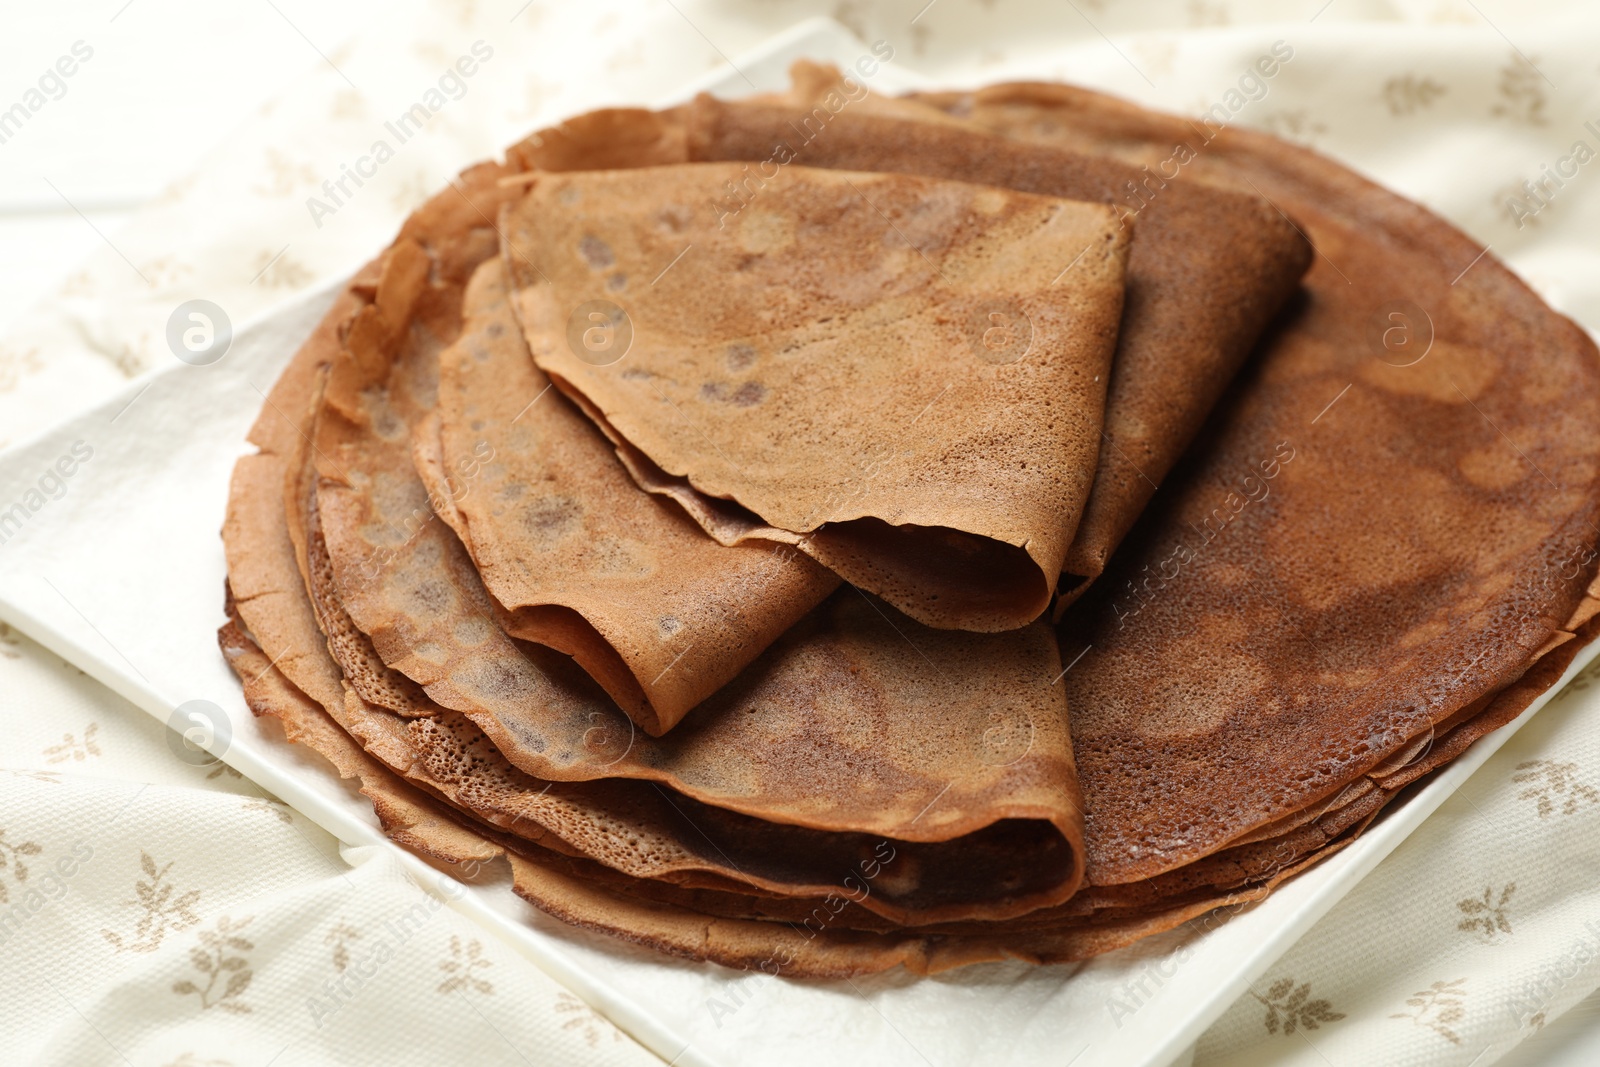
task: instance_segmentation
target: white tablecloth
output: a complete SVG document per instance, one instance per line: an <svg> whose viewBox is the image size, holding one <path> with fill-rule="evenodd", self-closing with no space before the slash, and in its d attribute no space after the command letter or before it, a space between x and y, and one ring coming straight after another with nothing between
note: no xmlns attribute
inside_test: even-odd
<svg viewBox="0 0 1600 1067"><path fill-rule="evenodd" d="M1590 329L1600 328L1600 180L1600 16L1586 4L1497 0L1074 0L1062 4L1001 0L741 4L700 0L558 5L549 1L233 5L113 0L10 12L0 46L0 115L19 102L28 115L0 128L0 442L18 440L173 358L164 340L168 313L187 298L216 301L236 324L362 261L389 238L405 212L456 170L543 123L603 103L652 101L807 15L828 14L942 85L1044 76L1091 84L1164 108L1201 113L1237 86L1252 60L1281 40L1294 54L1234 119L1316 146L1449 216ZM191 766L176 758L158 724L3 625L0 632L0 910L0 1042L6 1062L151 1064L533 1062L653 1063L655 1059L509 948L415 887L383 856L347 849L225 768ZM1600 697L1581 676L1217 1022L1196 1048L1198 1064L1590 1062L1600 1044L1584 1001L1600 982ZM384 130L478 42L492 54L453 83L424 131L319 219L307 208ZM1145 1027L1135 987L1105 1009Z"/></svg>

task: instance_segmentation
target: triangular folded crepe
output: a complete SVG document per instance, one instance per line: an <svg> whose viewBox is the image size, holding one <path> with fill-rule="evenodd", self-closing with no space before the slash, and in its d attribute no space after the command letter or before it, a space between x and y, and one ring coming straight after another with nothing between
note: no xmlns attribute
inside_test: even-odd
<svg viewBox="0 0 1600 1067"><path fill-rule="evenodd" d="M726 683L837 586L838 578L788 545L754 539L730 548L711 540L675 503L639 490L600 431L559 392L533 363L506 298L502 266L497 258L482 264L467 291L462 338L440 355L437 417L419 423L416 462L438 514L453 528L468 550L509 634L570 653L647 733L659 736Z"/></svg>
<svg viewBox="0 0 1600 1067"><path fill-rule="evenodd" d="M929 626L995 631L1022 626L1046 608L1095 472L1109 363L1121 310L1127 234L1106 206L918 177L785 167L777 185L746 207L732 210L722 202L742 169L733 163L540 176L500 223L517 309L536 362L615 436L703 501L702 522L724 542L780 538Z"/></svg>
<svg viewBox="0 0 1600 1067"><path fill-rule="evenodd" d="M684 113L691 160L750 160L739 181L741 189L764 188L765 161L788 158L807 166L927 175L1108 204L1135 226L1127 263L1127 295L1110 381L1095 481L1064 564L1061 586L1065 600L1075 599L1095 579L1203 422L1272 318L1296 290L1311 258L1311 247L1290 221L1254 192L1214 188L1186 178L1184 168L1167 160L1158 174L1103 154L1081 154L1050 145L1003 139L970 122L957 122L926 104L872 97L843 107L829 97L839 81L839 71L798 62L793 100L733 104L702 95ZM781 195L781 175L772 186Z"/></svg>
<svg viewBox="0 0 1600 1067"><path fill-rule="evenodd" d="M225 534L242 623L292 680L388 764L481 820L623 873L693 886L816 898L833 893L837 871L871 859L884 871L863 911L900 924L1015 915L1069 899L1082 878L1080 827L1055 642L1047 625L995 636L928 630L851 590L816 609L665 740L642 734L581 675L499 632L453 534L437 520L399 528L419 498L405 424L426 409L428 360L448 338L428 323L433 309L458 304L464 266L493 252L493 244L462 238L459 218L433 202L336 311L345 318L318 331L281 380L253 436L264 448L238 467ZM490 196L494 172L471 174L451 196ZM383 318L364 336L355 331L375 308ZM358 336L375 338L373 347L349 348ZM328 396L336 387L346 392L340 409Z"/></svg>

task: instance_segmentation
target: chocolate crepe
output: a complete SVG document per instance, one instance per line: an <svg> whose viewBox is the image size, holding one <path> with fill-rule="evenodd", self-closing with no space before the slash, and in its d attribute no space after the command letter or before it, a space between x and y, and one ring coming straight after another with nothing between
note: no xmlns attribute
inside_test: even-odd
<svg viewBox="0 0 1600 1067"><path fill-rule="evenodd" d="M992 132L923 102L881 97L842 87L837 69L798 61L791 91L731 105L703 96L688 107L661 112L617 108L576 117L537 135L512 153L527 167L551 171L610 169L692 160L749 160L710 206L719 220L735 217L794 162L810 166L923 174L1111 204L1127 224L1141 218L1129 255L1124 312L1110 379L1095 479L1066 559L1057 613L1087 588L1202 422L1262 331L1295 289L1310 260L1311 248L1289 219L1253 192L1246 196L1176 176L1171 182L1112 158L998 139ZM607 426L633 476L647 489L677 498L708 529L727 540L750 528L678 479L671 478ZM511 243L508 259L525 259Z"/></svg>
<svg viewBox="0 0 1600 1067"><path fill-rule="evenodd" d="M529 185L522 166L667 162L690 151L680 116L601 112L535 138L425 206L380 261L359 275L274 389L236 473L226 533L235 615L219 636L253 706L362 782L390 836L447 865L509 862L518 893L565 921L677 954L785 975L848 976L902 965L920 974L995 958L1059 963L1109 951L1223 906L1241 906L1349 843L1398 792L1528 706L1600 627L1595 545L1597 358L1592 345L1493 262L1468 296L1454 296L1437 263L1463 252L1465 240L1443 223L1320 158L1253 134L1220 142L1197 178L1238 185L1293 215L1322 253L1306 297L1268 338L1089 595L1070 609L1055 640L1042 624L988 636L927 628L848 588L812 608L662 739L643 734L579 664L547 646L510 637L518 611L490 598L453 527L475 539L467 505L490 518L505 489L535 478L540 457L517 457L519 474L464 487L445 459L447 430L510 408L465 378L509 351L486 343L498 315L495 254L517 255L490 220ZM900 117L934 104L1012 134L1069 140L1076 150L1143 159L1177 132L1177 122L1090 93L1034 86L873 105ZM1333 262L1377 286L1414 278L1433 346L1385 348L1390 306L1379 307L1377 341L1353 322L1368 292ZM434 411L441 352L461 404L444 420ZM1080 817L1062 681L1082 758L1088 813ZM667 480L621 442L617 452L636 481ZM603 457L590 429L582 485L597 485ZM524 545L503 557L543 589Z"/></svg>
<svg viewBox="0 0 1600 1067"><path fill-rule="evenodd" d="M629 877L586 858L538 846L532 840L465 820L449 802L460 794L426 768L387 767L367 753L394 748L374 740L359 716L334 718L289 683L235 619L218 633L225 655L242 679L252 711L279 719L290 740L307 745L327 757L344 776L358 778L384 829L394 840L472 879L498 858L510 861L515 891L536 906L575 925L635 941L674 954L790 977L833 977L857 975L903 966L917 973L933 973L972 963L1013 958L1042 963L1075 959L1107 951L1220 906L1248 904L1310 861L1275 869L1267 881L1239 891L1203 894L1143 912L1123 908L1089 920L1062 919L1039 929L1026 922L910 927L885 924L863 909L896 857L879 847L861 866L819 904L807 904Z"/></svg>
<svg viewBox="0 0 1600 1067"><path fill-rule="evenodd" d="M791 93L762 104L728 104L702 94L687 111L687 152L692 160L754 160L725 206L735 206L765 188L772 161L790 160L808 166L927 175L1108 204L1133 228L1123 315L1109 386L1095 480L1062 570L1063 605L1081 595L1109 558L1197 431L1267 325L1296 289L1311 260L1311 248L1290 220L1252 190L1223 189L1187 179L1181 168L1169 179L1099 153L996 137L977 122L929 122L945 113L924 103L871 96L847 105L838 103L839 71L800 62Z"/></svg>
<svg viewBox="0 0 1600 1067"><path fill-rule="evenodd" d="M507 300L500 262L493 259L480 267L467 291L462 337L440 355L439 411L419 424L414 459L435 510L461 539L499 610L499 623L510 635L570 653L646 733L659 736L726 683L838 585L838 578L789 546L754 538L729 550L711 541L676 504L638 491L602 434L558 392L532 362Z"/></svg>
<svg viewBox="0 0 1600 1067"><path fill-rule="evenodd" d="M407 509L415 492L403 420L416 403L417 366L441 341L421 320L371 333L397 361L391 367L337 342L338 328L320 330L276 389L255 437L265 451L240 465L225 533L243 621L291 680L338 718L352 716L398 769L428 763L431 786L486 821L625 872L700 885L736 885L796 896L827 896L837 875L870 858L878 842L895 851L900 866L862 907L906 923L1017 913L1069 898L1081 878L1077 809L1054 642L1045 626L994 636L928 631L851 591L822 606L703 709L703 720L663 741L627 736L627 720L580 674L497 631L448 528L426 521L401 543L377 508ZM449 303L457 263L480 245L458 239L448 197L491 193L493 173L484 171L422 209L402 238L338 308L347 341L372 307L403 321ZM358 550L341 564L329 504L344 511L341 536ZM443 660L408 643L413 635L452 642ZM358 602L382 622L383 647L349 607ZM355 401L337 412L327 396L338 385ZM285 412L306 411L301 425L279 426ZM440 257L424 272L411 265L416 254ZM971 692L993 692L997 700L973 705ZM312 653L321 626L329 656ZM325 366L317 380L303 366Z"/></svg>
<svg viewBox="0 0 1600 1067"><path fill-rule="evenodd" d="M536 363L613 434L684 486L684 500L719 541L783 540L925 624L991 632L1025 625L1046 608L1095 471L1109 364L1120 316L1127 237L1105 207L983 186L906 176L787 167L781 189L748 207L723 208L717 200L742 171L734 164L702 164L543 176L501 217L513 300ZM585 348L596 329L606 331L604 350Z"/></svg>
<svg viewBox="0 0 1600 1067"><path fill-rule="evenodd" d="M1600 360L1588 338L1469 238L1425 210L1308 150L1251 131L1227 130L1206 140L1188 123L1067 86L1013 85L928 100L1011 136L1147 163L1176 142L1190 145L1194 178L1266 197L1301 227L1318 251L1302 306L1276 333L1224 403L1112 572L1064 623L1064 654L1088 650L1067 677L1088 816L1091 882L1125 884L1176 868L1270 822L1330 796L1520 678L1553 638L1570 633L1595 571L1600 488ZM1480 715L1459 725L1453 748L1504 720Z"/></svg>

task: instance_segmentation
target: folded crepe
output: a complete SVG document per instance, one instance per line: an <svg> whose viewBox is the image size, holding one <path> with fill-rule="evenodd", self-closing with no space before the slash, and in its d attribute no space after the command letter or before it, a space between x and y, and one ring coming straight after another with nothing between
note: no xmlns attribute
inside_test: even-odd
<svg viewBox="0 0 1600 1067"><path fill-rule="evenodd" d="M702 94L681 116L689 159L750 161L722 205L732 208L771 185L773 195L782 196L784 160L813 167L894 172L952 179L1112 205L1132 227L1123 316L1109 383L1095 480L1063 565L1061 607L1083 593L1110 557L1202 424L1264 330L1296 290L1311 260L1311 247L1287 217L1251 189L1222 189L1192 180L1168 158L1157 173L1096 153L997 137L978 123L960 121L925 103L864 95L860 87L842 96L839 71L803 61L795 65L792 91L757 103L727 103ZM657 138L679 139L670 122L661 122Z"/></svg>
<svg viewBox="0 0 1600 1067"><path fill-rule="evenodd" d="M859 910L900 924L1020 914L1069 899L1081 881L1080 827L1055 641L1047 625L996 636L929 630L852 590L825 601L666 739L632 734L627 717L580 671L540 646L516 642L499 630L465 554L442 521L404 522L427 502L411 464L408 425L431 394L427 364L452 339L438 308L460 306L463 266L493 267L493 243L473 239L471 218L453 209L452 197L478 208L498 194L497 169L488 167L422 208L378 265L362 274L278 384L252 436L262 450L237 468L224 535L240 623L285 675L394 770L419 779L458 809L540 845L629 875L693 887L821 899L836 893L839 878L869 862L878 880ZM360 332L374 308L386 321Z"/></svg>
<svg viewBox="0 0 1600 1067"><path fill-rule="evenodd" d="M1305 865L1280 868L1268 881L1243 890L1192 897L1148 912L1121 910L1100 919L1058 923L1044 930L1007 922L968 926L903 927L872 922L859 903L869 899L882 865L873 858L820 904L802 904L629 877L588 859L539 846L527 839L467 819L443 797L450 789L426 771L404 773L371 755L376 746L358 720L337 719L290 683L235 619L218 631L225 657L241 678L252 712L278 720L290 741L308 746L326 758L344 777L357 779L389 837L468 879L480 878L485 866L504 860L510 865L514 890L533 905L579 928L622 938L680 956L786 977L848 977L901 967L926 975L977 962L1019 959L1037 963L1064 962L1108 951L1221 906L1248 904Z"/></svg>
<svg viewBox="0 0 1600 1067"><path fill-rule="evenodd" d="M1263 196L1296 221L1321 253L1307 277L1305 307L1282 324L1236 385L1100 585L1062 621L1068 684L1074 744L1086 800L1091 883L1130 884L1188 864L1260 828L1337 797L1366 776L1402 784L1503 722L1514 704L1495 699L1545 657L1568 663L1592 621L1600 497L1600 360L1591 341L1470 239L1430 213L1310 151L1246 130L1201 134L1190 123L1067 86L1019 84L923 100L1008 135L1145 164L1188 145L1194 179ZM1398 324L1411 333L1410 347L1385 347L1385 330Z"/></svg>
<svg viewBox="0 0 1600 1067"><path fill-rule="evenodd" d="M480 266L466 292L462 336L439 356L438 410L419 424L414 459L435 509L461 539L497 607L497 620L508 634L571 654L647 734L661 735L729 681L838 585L838 577L787 545L755 538L728 549L711 540L674 502L640 492L599 430L561 395L532 361L507 300L501 263L495 258Z"/></svg>
<svg viewBox="0 0 1600 1067"><path fill-rule="evenodd" d="M1323 252L1304 300L1262 346L1097 585L1061 622L986 635L926 627L851 588L829 594L662 738L644 733L574 657L510 635L518 612L489 596L476 558L529 568L526 587L537 592L537 521L523 524L528 544L496 509L548 477L615 495L619 531L644 512L591 464L605 449L573 411L548 468L537 458L463 469L481 431L516 425L538 371L511 372L499 294L512 244L488 222L528 187L527 166L668 163L690 151L681 118L605 112L566 124L512 150L507 165L476 168L410 219L396 244L352 283L273 389L235 474L226 529L232 617L218 635L253 707L360 781L392 838L447 865L509 864L517 893L565 922L691 958L792 976L849 976L901 966L920 974L987 960L1071 961L1109 951L1220 908L1245 904L1350 843L1399 791L1526 707L1600 630L1595 514L1600 505L1600 355L1489 257L1449 285L1476 250L1441 221L1320 158L1255 134L1216 139L1192 177L1240 186L1292 213ZM924 100L1012 135L1046 136L1134 161L1166 151L1185 124L1092 94L1031 85ZM1437 336L1421 360L1368 344L1367 304L1380 294L1427 308ZM640 485L672 480L621 442L616 451ZM477 381L479 354L515 395L502 401ZM585 512L585 537L606 540L605 514ZM717 498L666 485L703 511ZM587 567L606 554L571 551L565 565ZM781 601L749 598L751 614Z"/></svg>
<svg viewBox="0 0 1600 1067"><path fill-rule="evenodd" d="M319 493L303 494L313 480L305 476L291 486L290 500L306 500L305 507L290 507L290 528L281 534L277 567L293 566L291 545L299 547L300 564L339 676L343 672L345 699L326 703L372 751L384 753L388 762L489 825L511 828L564 856L600 857L608 870L695 886L698 891L724 890L728 882L792 896L836 897L836 885L808 877L798 856L816 841L798 843L779 826L766 825L754 834L685 795L670 803L675 813L693 810L691 842L709 832L716 842L716 858L697 857L672 838L670 814L651 796L628 795L625 781L611 781L596 789L568 788L518 772L465 718L429 704L427 696L407 692L408 680L382 665L337 601L326 544L315 525L300 529L297 524L314 520ZM850 917L833 920L837 929L882 928L885 913L902 923L913 920L949 922L975 911L971 888L960 887L961 876L981 872L976 891L985 915L1027 914L1049 895L1059 899L1071 895L1061 880L1061 852L1049 834L1017 834L1014 826L991 840L974 833L951 851L921 850L903 840L876 839L914 872L908 876L893 872L879 878L873 895L854 907ZM866 766L862 782L828 783L826 761L818 765L816 737L806 737L795 750L775 753L780 768L803 762L821 789L796 799L811 805L812 812L838 820L837 803L842 796L853 806L862 793L891 783L899 795L878 803L892 811L902 808L901 821L910 828L922 821L938 837L950 831L946 801L972 772L959 766L964 759L988 767L1029 769L1035 747L1047 750L1062 740L1034 730L1034 717L1016 721L1004 707L942 736L938 724L959 721L972 692L1020 693L1028 688L992 669L980 676L958 677L954 695L930 717L906 719L913 747L926 746L927 752L911 752L912 762L935 769L940 760L954 761L956 773L937 791L893 778L883 764ZM877 644L837 639L819 646L812 642L819 624L799 628L785 640L791 645L818 647L827 657L805 666L807 690L838 690L838 682L877 684L874 677L892 678L902 690L916 678L918 657L949 672L965 642L981 641L979 665L1003 664L1015 635L977 636L925 631L906 620L882 626ZM791 696L797 672L782 668L771 671L771 683L759 679L746 687L731 686L726 698L734 704L733 729L702 730L727 762L731 748L735 763L772 755L770 736L741 744L739 727L749 720L748 700L763 704L769 694L781 701ZM387 472L350 461L361 458L335 437L326 437L314 426L312 439L323 443L313 450L296 428L289 439L290 449L304 460L316 454L344 472L348 482L392 487L404 471ZM282 498L268 478L265 494L237 485L231 530L269 531ZM416 250L403 242L358 290L388 294L388 309L404 315L393 277L454 276L454 270L418 271L405 265ZM376 423L392 438L404 440L388 419L398 410L387 390L368 383L359 391L381 416ZM849 728L861 729L862 687L853 683L821 703L844 710ZM846 617L847 631L861 631L883 617L862 598L851 623L848 604L831 608L834 615ZM1035 639L1036 657L1028 670L1046 689L1058 679L1057 663ZM307 407L305 401L274 395L270 416ZM246 580L263 563L261 557L234 561L233 573ZM836 848L821 850L820 866L851 870ZM405 745L393 735L398 721L413 717ZM353 353L344 352L331 371L336 379L341 368L357 365ZM856 668L847 674L838 671L836 649L842 649ZM291 648L314 646L315 637L288 638L277 636ZM437 587L400 598L411 602L437 598ZM469 616L439 629L460 632L476 620ZM783 905L764 900L758 908L765 915L784 911ZM1022 798L1014 780L1001 788L1013 802ZM893 730L871 732L897 748ZM394 337L418 337L422 330L390 330ZM835 844L850 849L849 835L830 834ZM843 750L845 760L860 764L863 752ZM619 735L613 721L600 726L601 735ZM995 892L1005 886L1011 896L996 907ZM660 750L645 753L647 764L661 764ZM401 557L403 547L382 560L386 567ZM694 731L673 735L690 747ZM331 484L330 497L348 492L344 485ZM407 366L399 365L402 382L415 376ZM304 672L305 660L285 657L279 663L292 662ZM416 306L427 307L434 302L412 294ZM1096 928L1097 944L1109 936L1102 925ZM900 717L906 715L904 703L888 710ZM240 611L252 611L258 603L252 597ZM433 534L435 524L428 524L418 540ZM301 380L292 374L285 377L285 388ZM890 657L874 671L873 658ZM302 625L311 617L301 602ZM822 744L824 754L840 746ZM1046 783L1059 793L1062 782ZM774 871L772 857L784 860ZM618 836L629 844L619 849ZM274 587L293 586L281 580Z"/></svg>
<svg viewBox="0 0 1600 1067"><path fill-rule="evenodd" d="M732 184L721 190L712 211L724 220L796 162L826 168L899 172L985 183L1115 205L1125 220L1140 219L1128 259L1123 319L1111 373L1094 481L1066 560L1056 612L1088 588L1272 318L1283 306L1310 262L1311 248L1289 219L1253 191L1245 195L1176 177L1168 180L1117 160L1002 139L990 131L920 101L879 97L842 84L836 68L798 61L791 91L729 105L704 95L689 106L663 112L611 108L572 118L531 138L511 152L523 168L546 171L617 169L685 161L749 160ZM642 486L677 499L714 534L729 540L748 528L680 479L669 478L626 440L617 441L623 460Z"/></svg>
<svg viewBox="0 0 1600 1067"><path fill-rule="evenodd" d="M745 207L724 206L724 189L742 176L736 163L709 163L540 175L500 220L514 304L535 362L650 473L676 485L675 495L724 544L783 541L928 626L990 631L1020 628L1046 609L1095 472L1110 362L1121 312L1127 230L1105 206L918 176L787 167L781 189Z"/></svg>

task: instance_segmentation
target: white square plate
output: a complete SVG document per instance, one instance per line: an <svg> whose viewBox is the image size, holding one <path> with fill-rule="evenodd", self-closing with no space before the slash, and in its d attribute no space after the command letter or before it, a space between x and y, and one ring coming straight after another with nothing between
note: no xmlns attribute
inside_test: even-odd
<svg viewBox="0 0 1600 1067"><path fill-rule="evenodd" d="M673 960L557 924L515 898L504 884L451 893L453 905L496 931L634 1037L673 1064L738 1067L758 1048L765 1064L985 1064L1162 1065L1177 1057L1301 935L1435 809L1555 692L1559 684L1515 722L1482 740L1346 850L1226 922L1202 922L1079 966L1043 968L1009 964L972 967L925 980L899 973L846 982L795 982ZM226 357L208 368L177 364L130 386L123 396L0 455L0 514L23 501L26 521L0 545L0 616L163 722L185 701L204 698L224 708L233 732L223 759L347 843L395 849L427 885L438 886L438 875L382 838L369 805L318 763L270 736L249 713L216 645L225 570L220 537L229 473L267 388L331 301L336 287L304 297L237 331ZM804 22L737 62L739 72L692 85L679 99L703 89L731 96L786 86L789 62L803 56L850 66L870 49L831 21ZM94 453L60 486L45 474L79 442ZM892 93L917 86L911 76L888 65L869 80L875 90ZM1582 650L1562 684L1594 657L1594 646Z"/></svg>

